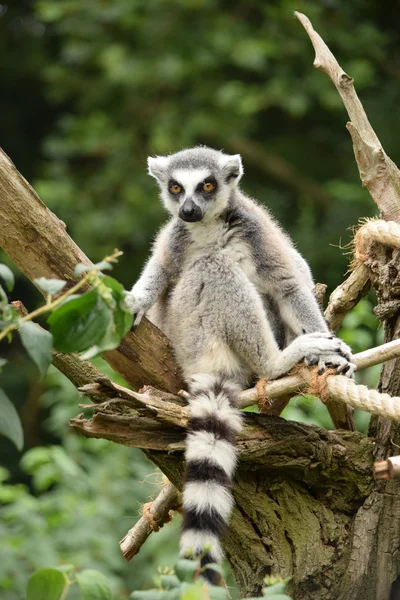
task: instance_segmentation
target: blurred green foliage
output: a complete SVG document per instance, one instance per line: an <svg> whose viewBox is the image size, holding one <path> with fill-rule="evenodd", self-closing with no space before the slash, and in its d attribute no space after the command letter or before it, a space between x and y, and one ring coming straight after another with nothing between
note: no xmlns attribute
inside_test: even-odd
<svg viewBox="0 0 400 600"><path fill-rule="evenodd" d="M385 7L371 0L281 0L273 3L259 0L85 0L23 0L0 4L0 66L3 84L0 99L1 145L51 209L64 221L71 236L95 262L118 246L125 252L114 274L128 289L139 274L155 232L165 218L154 183L146 174L146 157L202 143L242 154L246 170L242 188L271 208L312 266L316 279L333 287L341 282L348 261L341 248L352 236L347 227L355 225L359 217L377 213L373 202L360 184L341 100L327 77L312 68L313 52L310 41L291 13L297 9L307 14L336 55L344 69L355 78L356 87L386 151L396 163L400 158L396 132L399 118L400 89L396 82L400 74L400 13L396 0L386 0ZM141 483L153 469L142 453L99 440L83 440L68 432L68 419L78 413L78 397L72 386L53 369L42 382L16 341L0 355L10 358L1 375L1 384L22 416L27 450L19 466L20 455L7 439L0 444L0 461L9 472L2 471L1 501L0 596L6 600L23 599L27 580L34 569L71 562L79 569L97 568L109 578L115 592L126 598L130 590L150 586L155 565L176 562L178 518L150 540L128 566L119 555L118 540L131 526L140 505L157 487ZM340 334L357 352L380 341L370 296L346 318ZM311 398L295 398L286 410L286 417L331 426L324 405ZM32 311L38 302L39 294L12 266L17 278L12 299L20 299ZM359 374L365 384L375 385L378 371ZM365 430L367 418L358 415L358 426ZM300 181L313 183L313 192Z"/></svg>
<svg viewBox="0 0 400 600"><path fill-rule="evenodd" d="M149 475L154 469L139 450L112 445L104 440L90 440L66 433L68 418L77 414L78 395L69 383L60 379L52 368L53 384L57 378L63 387L60 394L47 393L44 402L52 407L52 416L47 424L50 430L60 436L60 444L35 447L25 453L21 461L22 470L31 476L31 490L24 484L8 484L6 469L1 469L0 500L0 583L1 597L8 600L24 599L28 576L35 570L45 566L72 564L82 568L96 569L106 576L117 597L127 597L127 591L150 584L156 565L167 562L173 564L177 557L177 533L179 519L152 536L131 564L126 563L120 552L118 543L137 518L140 511L140 503L157 494L161 481L161 474ZM71 590L69 598L80 598L78 590Z"/></svg>

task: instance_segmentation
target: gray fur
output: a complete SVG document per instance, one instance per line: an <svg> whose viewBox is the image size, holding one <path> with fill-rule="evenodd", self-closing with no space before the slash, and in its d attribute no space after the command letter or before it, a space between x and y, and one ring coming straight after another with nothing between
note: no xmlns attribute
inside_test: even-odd
<svg viewBox="0 0 400 600"><path fill-rule="evenodd" d="M222 554L219 540L223 524L227 522L231 505L229 490L235 458L232 436L238 431L240 420L232 398L232 390L247 387L255 377L275 378L287 372L300 361L318 365L321 371L330 365L351 376L356 368L351 362L351 351L343 342L330 333L313 294L313 282L309 267L268 211L243 194L237 186L243 172L240 155L229 156L209 148L201 147L149 160L149 173L156 178L160 188L162 200L172 217L157 236L152 255L127 300L138 324L144 312L171 338L177 360L192 393L190 426L192 430L187 439L186 456L188 462L187 483L184 494L184 515L181 554L203 554L208 544L214 545L207 561L219 560ZM211 180L215 184L212 193L205 193L203 183ZM210 519L214 519L219 535L209 533ZM216 505L211 508L208 496L211 489ZM196 210L188 213L187 209L194 206ZM194 380L201 389L193 388ZM195 213L196 222L189 222ZM211 569L208 581L213 582ZM209 480L203 475L209 473Z"/></svg>
<svg viewBox="0 0 400 600"><path fill-rule="evenodd" d="M185 374L199 371L195 364L204 364L204 371L215 375L215 360L205 369L206 358L214 356L213 344L226 344L226 372L239 371L239 381L250 381L253 375L275 377L287 372L301 359L314 362L316 355L325 364L333 365L352 374L355 367L349 363L350 351L343 342L331 336L312 291L313 283L308 265L294 247L291 241L267 211L242 193L237 185L243 171L239 155L229 156L206 147L197 147L165 157L149 158L149 171L158 181L163 202L173 216L157 237L152 255L139 280L132 289L128 302L139 323L142 314L154 307L149 314L171 339L179 362ZM185 192L177 199L168 192L168 182L176 172L206 170L218 183L217 193L210 199L192 190L189 198L200 206L205 215L200 222L186 223L178 217L179 208L188 199ZM278 349L287 345L283 353Z"/></svg>

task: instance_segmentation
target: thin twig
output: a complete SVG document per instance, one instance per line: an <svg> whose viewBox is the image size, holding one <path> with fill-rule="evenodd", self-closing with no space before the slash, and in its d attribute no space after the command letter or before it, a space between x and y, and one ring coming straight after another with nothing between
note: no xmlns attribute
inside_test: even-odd
<svg viewBox="0 0 400 600"><path fill-rule="evenodd" d="M21 322L31 321L42 315L55 309L69 297L78 291L87 283L91 281L94 283L99 280L99 271L95 268L91 268L82 279L76 284L64 293L56 298L55 300L51 301L48 294L46 304L40 307L34 311L21 317L17 323L13 323L0 332L0 342L4 339L13 331L18 329ZM121 251L115 250L113 254L105 258L103 262L116 262L116 260L122 253Z"/></svg>
<svg viewBox="0 0 400 600"><path fill-rule="evenodd" d="M173 484L168 482L163 488L155 500L151 504L148 509L148 516L143 515L135 525L128 532L120 542L120 548L123 555L128 561L136 555L151 533L161 527L167 522L171 521L170 510L176 510L180 505L180 494Z"/></svg>
<svg viewBox="0 0 400 600"><path fill-rule="evenodd" d="M34 311L21 318L18 323L14 323L5 328L0 334L0 341L6 338L8 334L15 330L19 329L19 323L22 322L32 321L34 319L52 310L64 302L66 298L80 290L88 281L89 277L89 272L85 277L74 286L70 288L67 292L52 302L48 302Z"/></svg>

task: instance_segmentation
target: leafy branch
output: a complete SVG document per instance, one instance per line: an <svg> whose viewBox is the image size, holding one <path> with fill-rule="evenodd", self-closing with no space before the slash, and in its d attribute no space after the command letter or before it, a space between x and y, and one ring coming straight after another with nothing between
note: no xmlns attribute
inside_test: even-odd
<svg viewBox="0 0 400 600"><path fill-rule="evenodd" d="M13 332L18 330L23 345L43 377L52 361L52 350L68 353L79 352L81 360L91 358L104 351L116 348L132 326L133 318L124 301L126 292L121 284L111 277L104 275L101 271L111 269L123 252L115 251L95 265L78 264L75 268L74 275L78 277L84 274L79 281L64 293L59 294L67 284L66 280L41 278L34 280L35 284L46 293L46 303L37 309L22 316L8 300L5 290L0 285L0 341L7 339L11 342ZM0 433L9 437L20 450L23 444L22 429L15 408L1 389L0 404L2 411L2 418L0 422ZM14 277L11 270L5 265L0 265L0 277L4 280L7 291L12 291L14 284ZM48 313L49 331L41 327L32 321ZM76 294L89 285L89 289L80 295ZM6 363L5 359L0 359L0 369Z"/></svg>
<svg viewBox="0 0 400 600"><path fill-rule="evenodd" d="M52 297L62 290L68 282L57 279L48 279L44 277L33 280L37 286L47 293L46 304L25 316L13 321L11 324L0 332L0 343L4 338L8 338L12 331L19 329L21 323L31 321L53 310L65 302L67 298L75 294L88 283L101 289L102 281L99 271L113 268L111 264L117 262L117 258L122 255L121 251L115 250L112 255L106 257L99 263L93 265L93 267L80 263L76 266L75 275L79 275L86 271L86 275L75 285L62 295L52 301ZM5 280L8 290L12 291L14 283L14 277L11 270L5 265L0 265L0 276ZM0 296L3 301L8 299L0 285ZM106 292L102 288L103 296ZM0 303L0 309L2 308Z"/></svg>

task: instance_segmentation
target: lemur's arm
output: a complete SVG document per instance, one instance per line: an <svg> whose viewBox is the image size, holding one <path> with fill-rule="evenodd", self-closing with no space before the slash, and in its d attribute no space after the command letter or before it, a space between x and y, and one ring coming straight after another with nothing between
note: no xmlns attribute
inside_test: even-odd
<svg viewBox="0 0 400 600"><path fill-rule="evenodd" d="M337 341L337 346L330 351L322 353L318 345L320 341L312 336L324 336L329 335L329 330L310 285L311 277L307 278L303 271L290 273L289 269L286 274L280 273L280 284L276 278L271 283L271 277L269 283L274 288L276 301L280 309L281 318L295 337L294 341L284 349L278 365L282 367L282 360L285 354L289 354L294 350L297 343L307 346L307 351L304 355L306 364L311 365L318 365L320 374L328 367L336 368L338 372L352 377L356 367L351 361L351 349L343 342L331 334L332 342ZM301 258L298 254L296 261ZM281 271L278 269L276 275Z"/></svg>
<svg viewBox="0 0 400 600"><path fill-rule="evenodd" d="M317 332L328 332L329 330L320 308L313 292L313 283L308 265L300 255L293 249L295 266L291 260L287 268L288 273L279 285L274 282L275 291L282 318L295 336ZM300 260L304 264L304 268L301 268Z"/></svg>
<svg viewBox="0 0 400 600"><path fill-rule="evenodd" d="M167 286L171 276L171 266L168 255L168 249L171 232L171 221L161 230L155 241L152 254L145 266L139 279L134 285L126 298L126 303L133 314L136 315L134 325L138 325L144 315L155 303Z"/></svg>
<svg viewBox="0 0 400 600"><path fill-rule="evenodd" d="M274 222L258 221L259 235L251 236L253 253L255 260L257 273L261 287L265 286L265 292L270 294L279 308L280 315L283 322L296 339L303 335L316 334L328 335L329 330L313 292L313 282L311 272L307 263L295 249L287 237ZM351 349L342 342L338 346L331 354L321 354L317 347L313 347L314 339L311 335L307 364L318 364L321 370L329 366L336 367L338 371L350 375L355 371L355 366L351 362ZM284 352L289 352L290 345Z"/></svg>
<svg viewBox="0 0 400 600"><path fill-rule="evenodd" d="M252 247L257 273L261 286L265 286L265 292L271 295L279 307L281 318L295 336L317 332L328 333L329 329L325 321L313 292L314 283L310 269L307 263L293 246L289 238L281 230L277 224L265 216L256 223L252 223L253 234L248 239Z"/></svg>

